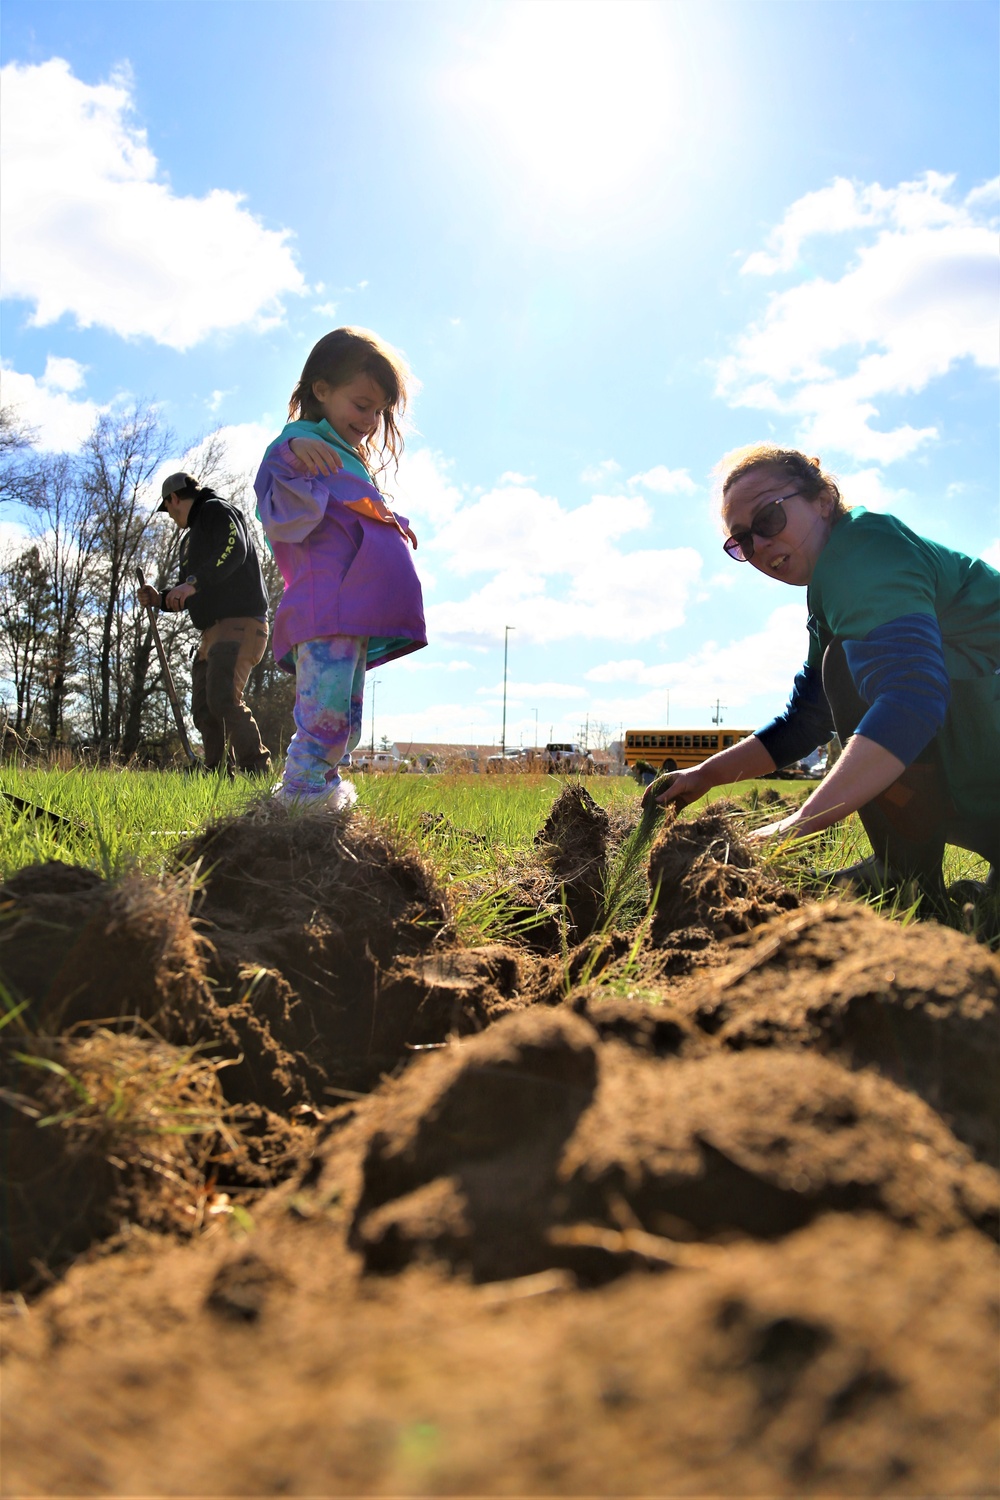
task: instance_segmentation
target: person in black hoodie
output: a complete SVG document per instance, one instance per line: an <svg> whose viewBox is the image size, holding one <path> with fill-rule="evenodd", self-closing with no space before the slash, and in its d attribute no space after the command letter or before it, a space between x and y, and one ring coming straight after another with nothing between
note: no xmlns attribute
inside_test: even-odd
<svg viewBox="0 0 1000 1500"><path fill-rule="evenodd" d="M251 670L262 659L268 640L267 616L268 600L258 557L241 512L185 472L177 472L163 481L160 511L166 512L183 533L179 551L180 583L162 593L147 584L138 590L139 601L145 606L173 612L185 610L202 636L192 666L192 718L202 737L206 769L231 770L233 762L245 773L262 775L270 772L270 756L251 712L242 697Z"/></svg>

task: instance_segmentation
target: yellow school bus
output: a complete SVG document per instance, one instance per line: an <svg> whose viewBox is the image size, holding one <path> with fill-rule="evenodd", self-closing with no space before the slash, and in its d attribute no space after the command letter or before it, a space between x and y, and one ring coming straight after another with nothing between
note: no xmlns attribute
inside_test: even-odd
<svg viewBox="0 0 1000 1500"><path fill-rule="evenodd" d="M752 734L753 730L716 727L668 730L666 729L629 729L625 735L624 759L627 766L632 767L641 759L659 771L675 771L689 768L699 764L720 750L728 748Z"/></svg>

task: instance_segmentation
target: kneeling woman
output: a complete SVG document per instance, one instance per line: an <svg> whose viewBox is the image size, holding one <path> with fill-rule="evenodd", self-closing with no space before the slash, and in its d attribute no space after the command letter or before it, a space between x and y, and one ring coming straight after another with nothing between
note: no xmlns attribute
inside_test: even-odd
<svg viewBox="0 0 1000 1500"><path fill-rule="evenodd" d="M656 800L682 808L719 784L760 776L793 763L837 733L846 747L835 766L798 810L758 834L800 836L826 828L857 810L874 849L874 859L842 873L872 887L910 876L936 886L946 842L974 851L997 866L1000 845L1000 574L990 566L916 534L894 517L845 507L835 481L803 453L762 444L732 453L722 464L722 519L729 534L724 546L729 556L787 584L807 588L809 651L784 711L746 740L673 777Z"/></svg>

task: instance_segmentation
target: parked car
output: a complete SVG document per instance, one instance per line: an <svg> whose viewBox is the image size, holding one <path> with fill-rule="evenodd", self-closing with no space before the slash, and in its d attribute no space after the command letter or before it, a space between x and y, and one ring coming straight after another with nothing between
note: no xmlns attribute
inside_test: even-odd
<svg viewBox="0 0 1000 1500"><path fill-rule="evenodd" d="M524 769L525 763L525 751L519 750L509 750L502 754L495 754L486 758L485 768L487 773L506 773L512 770Z"/></svg>
<svg viewBox="0 0 1000 1500"><path fill-rule="evenodd" d="M566 742L554 742L546 745L544 753L544 761L549 771L557 773L576 772L587 773L593 771L593 759L591 753L576 743Z"/></svg>

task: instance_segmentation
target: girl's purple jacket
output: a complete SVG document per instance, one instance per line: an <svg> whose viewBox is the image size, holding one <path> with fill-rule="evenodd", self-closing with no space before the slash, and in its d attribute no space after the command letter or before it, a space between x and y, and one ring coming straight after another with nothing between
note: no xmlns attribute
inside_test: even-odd
<svg viewBox="0 0 1000 1500"><path fill-rule="evenodd" d="M337 635L369 637L368 669L427 645L421 589L408 544L395 525L380 522L349 507L348 503L381 498L375 486L346 468L334 475L305 475L296 465L287 441L280 441L267 451L255 481L260 519L286 586L274 620L273 649L276 662L292 670L292 649L302 642Z"/></svg>

